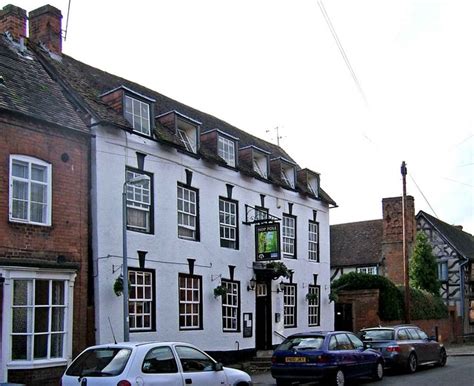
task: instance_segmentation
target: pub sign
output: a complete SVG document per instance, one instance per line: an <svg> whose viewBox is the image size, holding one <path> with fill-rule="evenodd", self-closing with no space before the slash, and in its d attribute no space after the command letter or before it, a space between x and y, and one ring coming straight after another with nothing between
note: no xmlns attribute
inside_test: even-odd
<svg viewBox="0 0 474 386"><path fill-rule="evenodd" d="M272 223L270 224L260 224L255 226L255 234L256 242L255 240L256 250L256 261L269 260L276 260L280 259L280 223Z"/></svg>

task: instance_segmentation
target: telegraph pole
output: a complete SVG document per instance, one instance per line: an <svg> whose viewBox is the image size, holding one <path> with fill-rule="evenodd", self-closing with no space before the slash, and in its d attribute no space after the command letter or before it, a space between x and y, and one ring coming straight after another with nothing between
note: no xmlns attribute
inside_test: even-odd
<svg viewBox="0 0 474 386"><path fill-rule="evenodd" d="M401 167L401 171L403 184L402 207L402 212L403 252L404 274L405 301L405 323L411 323L410 310L410 298L409 275L408 246L407 239L406 209L406 181L407 169L405 161L403 161Z"/></svg>

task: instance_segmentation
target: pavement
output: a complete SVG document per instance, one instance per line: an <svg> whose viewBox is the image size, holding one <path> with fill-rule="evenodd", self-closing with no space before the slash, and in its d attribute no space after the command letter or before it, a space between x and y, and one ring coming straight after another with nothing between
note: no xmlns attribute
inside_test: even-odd
<svg viewBox="0 0 474 386"><path fill-rule="evenodd" d="M448 356L474 356L474 342L468 342L470 343L450 344L445 344L446 351Z"/></svg>

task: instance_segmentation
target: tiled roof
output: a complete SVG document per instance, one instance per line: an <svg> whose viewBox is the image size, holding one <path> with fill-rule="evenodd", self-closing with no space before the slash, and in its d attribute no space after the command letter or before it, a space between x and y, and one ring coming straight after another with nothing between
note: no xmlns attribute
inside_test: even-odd
<svg viewBox="0 0 474 386"><path fill-rule="evenodd" d="M330 226L330 245L331 267L363 266L372 265L380 263L382 255L383 220L372 220L359 222L340 224Z"/></svg>
<svg viewBox="0 0 474 386"><path fill-rule="evenodd" d="M15 45L6 35L0 33L0 109L25 115L29 117L79 131L88 132L88 129L64 95L60 86L52 80L33 53L26 50L21 51L19 45Z"/></svg>
<svg viewBox="0 0 474 386"><path fill-rule="evenodd" d="M474 261L474 236L462 230L458 227L453 225L448 224L434 217L423 211L419 211L417 215L417 219L422 216L436 229L457 252L466 258Z"/></svg>
<svg viewBox="0 0 474 386"><path fill-rule="evenodd" d="M122 115L105 103L99 96L119 87L125 87L155 100L155 117L173 110L200 122L201 132L218 129L234 137L239 138L239 146L244 147L252 145L272 153L272 158L282 157L294 163L294 161L281 147L263 140L244 131L220 119L179 102L141 85L90 66L63 54L60 60L55 60L46 55L41 55L49 64L70 89L79 95L83 107L100 123L115 125L127 129L132 130L131 126ZM175 137L158 124L154 133L157 139L174 146L181 147ZM329 204L336 205L335 201L322 189L320 189L320 199ZM204 150L199 154L210 161L222 162L211 155L209 151ZM305 188L301 187L300 191L306 194ZM240 168L242 172L249 174L247 170Z"/></svg>

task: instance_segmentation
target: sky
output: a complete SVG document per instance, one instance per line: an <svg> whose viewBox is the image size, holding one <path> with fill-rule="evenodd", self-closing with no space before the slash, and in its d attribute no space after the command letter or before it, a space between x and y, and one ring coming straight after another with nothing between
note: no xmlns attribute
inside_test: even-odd
<svg viewBox="0 0 474 386"><path fill-rule="evenodd" d="M339 205L330 211L330 224L382 219L382 198L402 195L401 163L406 161L408 172L406 182L407 194L415 197L415 212L422 210L450 224L462 225L467 232L474 233L474 137L474 0L157 0L113 1L71 0L68 19L68 0L12 0L10 2L29 11L48 3L60 9L63 15L63 29L68 28L62 51L78 60L133 81L221 119L263 139L280 144L300 166L321 173L321 186Z"/></svg>

